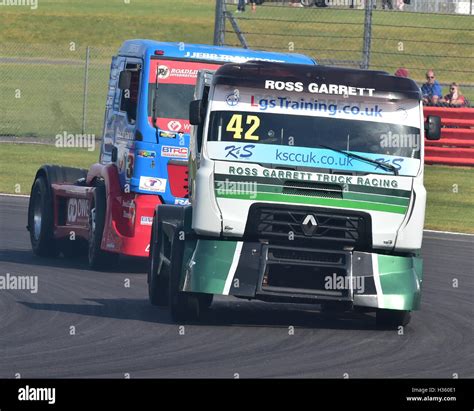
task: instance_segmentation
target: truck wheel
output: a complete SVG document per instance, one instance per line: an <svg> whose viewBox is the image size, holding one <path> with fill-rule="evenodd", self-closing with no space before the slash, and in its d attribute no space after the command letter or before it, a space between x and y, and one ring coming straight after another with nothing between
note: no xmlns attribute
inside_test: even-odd
<svg viewBox="0 0 474 411"><path fill-rule="evenodd" d="M169 302L172 319L176 322L183 321L198 321L212 302L213 295L197 293L183 292L179 290L181 274L181 270L183 262L184 245L184 241L173 240L170 247L171 251L169 273Z"/></svg>
<svg viewBox="0 0 474 411"><path fill-rule="evenodd" d="M406 326L410 322L411 316L410 311L402 310L377 309L376 314L376 323L378 327L383 328L394 328L400 326Z"/></svg>
<svg viewBox="0 0 474 411"><path fill-rule="evenodd" d="M106 199L105 188L103 184L98 184L95 188L89 216L89 235L88 260L90 268L97 270L112 267L118 263L119 254L107 252L101 249L101 245L105 222L106 206Z"/></svg>
<svg viewBox="0 0 474 411"><path fill-rule="evenodd" d="M53 200L50 191L47 186L47 181L45 177L41 176L35 180L32 190L28 213L28 225L32 247L34 254L45 257L53 257L58 255L57 241L53 237L54 220L53 213Z"/></svg>
<svg viewBox="0 0 474 411"><path fill-rule="evenodd" d="M154 217L152 228L152 233L150 245L150 253L148 261L148 288L149 300L152 305L159 306L168 306L169 288L169 266L163 262L164 251L164 241L165 237L161 229L161 224L156 216ZM155 224L158 224L158 237L159 241L155 245Z"/></svg>

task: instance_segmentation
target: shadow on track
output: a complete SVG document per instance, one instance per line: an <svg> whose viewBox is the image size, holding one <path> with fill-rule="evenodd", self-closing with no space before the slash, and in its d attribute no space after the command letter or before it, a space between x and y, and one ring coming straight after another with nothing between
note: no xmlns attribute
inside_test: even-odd
<svg viewBox="0 0 474 411"><path fill-rule="evenodd" d="M316 306L252 302L237 302L233 300L228 302L221 301L214 303L209 311L205 314L200 322L188 322L189 325L214 326L237 326L286 328L290 326L314 329L361 330L376 330L374 317L368 314L356 313L321 313ZM17 301L32 310L46 310L90 316L126 320L133 320L161 324L174 325L167 308L160 308L149 305L147 301L142 299L85 299L85 304L57 304L35 303L23 301Z"/></svg>
<svg viewBox="0 0 474 411"><path fill-rule="evenodd" d="M61 256L56 258L47 258L35 256L31 250L14 250L0 249L0 262L4 262L27 265L60 268L64 268L94 272L88 268L87 257L70 258L68 259ZM147 260L143 258L125 257L121 257L119 264L107 270L100 271L107 273L118 273L141 274L145 274L147 269Z"/></svg>

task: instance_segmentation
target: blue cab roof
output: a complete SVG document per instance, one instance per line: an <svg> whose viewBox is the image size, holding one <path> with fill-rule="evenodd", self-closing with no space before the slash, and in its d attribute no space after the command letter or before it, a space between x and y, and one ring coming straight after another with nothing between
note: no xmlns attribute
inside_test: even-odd
<svg viewBox="0 0 474 411"><path fill-rule="evenodd" d="M172 42L160 42L152 40L138 39L133 40L128 40L123 43L118 54L123 56L136 57L147 59L154 55L155 50L161 50L164 57L185 58L214 61L239 63L252 60L293 63L294 64L308 64L315 65L316 63L313 59L303 54L260 51L233 47L228 47Z"/></svg>

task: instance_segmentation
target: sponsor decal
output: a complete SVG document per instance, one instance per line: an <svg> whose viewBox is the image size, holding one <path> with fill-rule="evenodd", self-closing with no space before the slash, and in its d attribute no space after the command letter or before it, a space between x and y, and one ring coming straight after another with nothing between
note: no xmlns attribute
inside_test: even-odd
<svg viewBox="0 0 474 411"><path fill-rule="evenodd" d="M184 147L166 146L162 146L161 152L161 156L164 157L170 157L183 159L187 159L188 157L188 148Z"/></svg>
<svg viewBox="0 0 474 411"><path fill-rule="evenodd" d="M319 84L314 82L310 83L305 87L302 82L287 82L283 81L265 80L265 89L296 92L307 92L317 94L325 94L351 96L373 96L375 89L371 88L362 88L344 85L332 84L327 84L323 83Z"/></svg>
<svg viewBox="0 0 474 411"><path fill-rule="evenodd" d="M234 143L231 145L225 142L208 142L208 151L210 158L217 160L238 160L241 162L248 162L264 164L270 164L295 165L318 168L367 172L376 172L382 174L393 175L391 171L384 169L379 165L367 162L327 149L292 146L284 146L269 144L259 144L251 145L243 143ZM420 163L419 159L372 153L358 152L354 151L353 153L364 157L395 166L401 175L407 175L412 176L416 175L419 169Z"/></svg>
<svg viewBox="0 0 474 411"><path fill-rule="evenodd" d="M335 116L339 115L348 116L382 117L383 110L377 103L373 106L363 106L359 103L349 104L340 104L323 102L313 98L306 99L301 97L297 100L282 96L274 98L259 98L258 96L250 95L250 106L258 108L261 111L267 111L272 109L291 110L310 111L324 113L330 116ZM404 110L404 119L408 118L408 113L403 108L398 110Z"/></svg>
<svg viewBox="0 0 474 411"><path fill-rule="evenodd" d="M159 83L168 84L190 84L194 85L196 81L198 70L205 69L215 69L219 67L219 65L208 63L186 61L168 60L160 59L158 60L152 59L149 76L149 82L154 84L157 79Z"/></svg>
<svg viewBox="0 0 474 411"><path fill-rule="evenodd" d="M177 133L173 132L165 131L160 131L159 133L159 137L168 138L175 138Z"/></svg>
<svg viewBox="0 0 474 411"><path fill-rule="evenodd" d="M230 145L225 147L225 149L226 153L225 158L234 158L236 159L249 158L253 155L252 149L256 146L252 144L248 144L244 146Z"/></svg>
<svg viewBox="0 0 474 411"><path fill-rule="evenodd" d="M137 153L138 157L150 158L154 158L156 157L156 153L155 151L145 150L139 150Z"/></svg>
<svg viewBox="0 0 474 411"><path fill-rule="evenodd" d="M205 59L220 61L229 62L233 62L242 63L246 62L250 60L255 61L284 62L280 59L276 59L253 57L239 56L231 55L216 53L194 52L186 52L184 56L188 58Z"/></svg>
<svg viewBox="0 0 474 411"><path fill-rule="evenodd" d="M237 105L239 103L240 97L239 90L237 89L236 88L233 92L226 97L226 101L228 105L232 107Z"/></svg>
<svg viewBox="0 0 474 411"><path fill-rule="evenodd" d="M67 207L67 222L70 223L83 222L88 220L89 212L89 203L87 199L68 198Z"/></svg>
<svg viewBox="0 0 474 411"><path fill-rule="evenodd" d="M370 187L376 187L397 189L399 180L381 177L376 177L350 176L330 174L305 172L286 170L278 170L274 169L236 166L228 166L228 175L256 177L263 177L284 180L293 180L310 181L326 183L336 183L344 186L353 185L358 185Z"/></svg>
<svg viewBox="0 0 474 411"><path fill-rule="evenodd" d="M162 137L171 138L177 138L179 135L179 133L189 133L190 128L191 126L188 120L184 119L168 118L157 118L156 123L157 127L165 133Z"/></svg>
<svg viewBox="0 0 474 411"><path fill-rule="evenodd" d="M168 66L164 65L159 65L157 68L157 77L160 79L165 79L169 77L170 75L170 70Z"/></svg>
<svg viewBox="0 0 474 411"><path fill-rule="evenodd" d="M141 216L140 223L142 225L151 226L153 221L153 217L149 216Z"/></svg>
<svg viewBox="0 0 474 411"><path fill-rule="evenodd" d="M167 125L168 129L176 132L181 130L182 126L181 122L177 120L170 120Z"/></svg>
<svg viewBox="0 0 474 411"><path fill-rule="evenodd" d="M139 189L154 192L158 192L163 193L164 191L165 193L167 180L165 179L160 178L152 177L141 176L140 179L139 185Z"/></svg>
<svg viewBox="0 0 474 411"><path fill-rule="evenodd" d="M175 198L175 205L189 205L190 203L189 199L181 198Z"/></svg>

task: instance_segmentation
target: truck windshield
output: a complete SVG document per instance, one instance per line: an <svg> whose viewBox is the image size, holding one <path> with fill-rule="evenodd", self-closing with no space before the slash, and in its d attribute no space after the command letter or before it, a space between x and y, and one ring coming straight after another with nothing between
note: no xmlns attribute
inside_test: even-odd
<svg viewBox="0 0 474 411"><path fill-rule="evenodd" d="M162 84L159 84L157 91L158 107L157 118L177 119L187 119L189 114L189 104L193 99L194 85L182 84L175 84L166 83ZM155 84L149 84L149 94L148 115L152 117L152 108L155 89Z"/></svg>
<svg viewBox="0 0 474 411"><path fill-rule="evenodd" d="M323 146L346 151L404 157L416 159L420 159L420 128L397 124L336 118L284 114L252 112L214 111L211 115L208 141L223 141L237 143L263 144L295 147L316 148Z"/></svg>
<svg viewBox="0 0 474 411"><path fill-rule="evenodd" d="M155 94L157 99L156 126L160 129L175 132L181 132L188 133L190 128L189 119L189 103L193 100L194 88L196 83L198 71L202 69L216 70L221 64L216 64L191 60L152 58L150 64L148 87L148 115L150 123L152 125L153 111L153 105Z"/></svg>

